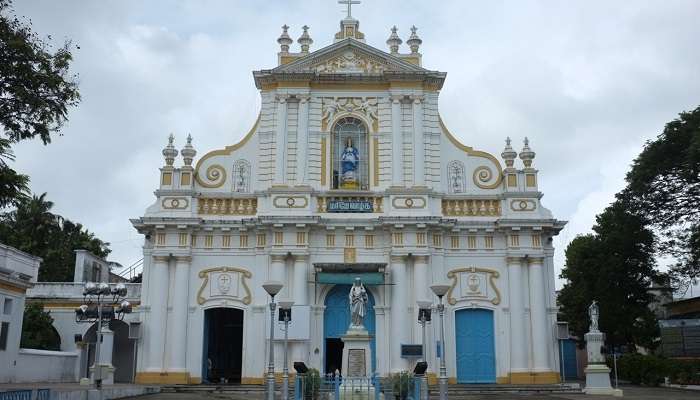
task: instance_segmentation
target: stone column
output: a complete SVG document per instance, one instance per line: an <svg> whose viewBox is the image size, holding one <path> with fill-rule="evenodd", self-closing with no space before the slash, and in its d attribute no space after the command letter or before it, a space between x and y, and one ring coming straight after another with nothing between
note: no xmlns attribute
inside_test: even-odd
<svg viewBox="0 0 700 400"><path fill-rule="evenodd" d="M147 342L148 356L147 371L163 371L164 367L163 363L165 348L166 337L165 332L167 313L167 304L169 284L168 267L169 256L153 256L149 280L149 295L150 309L147 328L144 333Z"/></svg>
<svg viewBox="0 0 700 400"><path fill-rule="evenodd" d="M425 186L425 147L423 131L423 108L422 104L423 98L422 96L412 96L413 104L413 130L414 136L413 140L414 146L414 157L413 161L414 181L414 186Z"/></svg>
<svg viewBox="0 0 700 400"><path fill-rule="evenodd" d="M307 181L306 173L307 169L308 127L309 113L309 95L298 95L299 100L298 119L297 142L297 161L296 182L299 184L305 184Z"/></svg>
<svg viewBox="0 0 700 400"><path fill-rule="evenodd" d="M401 344L409 344L410 318L407 318L408 299L407 292L408 279L407 278L405 256L391 256L391 269L392 285L391 308L391 370L394 372L407 369L406 363L405 359L401 358Z"/></svg>
<svg viewBox="0 0 700 400"><path fill-rule="evenodd" d="M547 326L544 275L544 271L543 258L538 257L528 258L529 270L530 304L530 315L532 339L533 363L533 368L535 372L548 371L552 369L548 366L551 341L551 331Z"/></svg>
<svg viewBox="0 0 700 400"><path fill-rule="evenodd" d="M170 362L169 371L178 372L182 372L186 371L186 356L188 347L186 342L189 298L189 273L191 257L187 256L175 256L174 277L172 303L172 322L168 327L171 332L171 342L168 347L169 349Z"/></svg>
<svg viewBox="0 0 700 400"><path fill-rule="evenodd" d="M289 289L285 277L285 272L286 256L281 254L274 254L270 256L270 267L269 280L278 281L284 284L282 291L275 297L276 301L288 298Z"/></svg>
<svg viewBox="0 0 700 400"><path fill-rule="evenodd" d="M308 286L307 279L308 263L309 257L306 255L294 255L294 266L293 279L294 283L293 288L294 289L293 298L295 306L306 306L308 309ZM307 358L309 342L307 339L303 341L295 342L292 346L292 356L289 363L296 361L303 361L308 365L309 363ZM296 316L292 312L292 320Z"/></svg>
<svg viewBox="0 0 700 400"><path fill-rule="evenodd" d="M392 95L391 98L392 105L391 106L392 154L392 186L403 186L403 136L401 120L401 100L404 96L396 95Z"/></svg>
<svg viewBox="0 0 700 400"><path fill-rule="evenodd" d="M413 266L413 277L415 298L411 306L415 311L411 317L413 329L413 343L421 343L422 337L422 329L418 321L419 307L418 309L417 301L432 301L432 296L428 294L430 282L428 277L430 272L428 270L429 256L415 256Z"/></svg>
<svg viewBox="0 0 700 400"><path fill-rule="evenodd" d="M286 150L287 140L287 95L281 95L276 97L277 101L276 122L276 134L275 145L276 149L275 156L275 179L274 183L278 185L282 185L286 184L286 164L287 154Z"/></svg>
<svg viewBox="0 0 700 400"><path fill-rule="evenodd" d="M527 346L525 333L524 312L524 306L521 258L517 257L507 257L508 271L509 299L510 321L510 335L511 373L528 372L527 351Z"/></svg>

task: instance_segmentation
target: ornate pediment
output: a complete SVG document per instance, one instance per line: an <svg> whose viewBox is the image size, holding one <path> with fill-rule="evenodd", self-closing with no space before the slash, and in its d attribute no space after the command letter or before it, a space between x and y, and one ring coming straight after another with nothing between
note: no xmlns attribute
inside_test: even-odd
<svg viewBox="0 0 700 400"><path fill-rule="evenodd" d="M277 67L272 71L289 73L298 72L315 72L321 74L340 74L344 73L371 74L379 74L387 71L398 72L428 72L426 70L385 52L353 39L346 39L326 47L288 64Z"/></svg>

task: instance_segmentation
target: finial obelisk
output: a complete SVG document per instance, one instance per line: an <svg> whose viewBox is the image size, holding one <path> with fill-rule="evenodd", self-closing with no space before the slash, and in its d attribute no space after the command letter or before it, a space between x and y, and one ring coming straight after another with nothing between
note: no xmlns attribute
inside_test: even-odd
<svg viewBox="0 0 700 400"><path fill-rule="evenodd" d="M358 0L338 0L338 4L343 4L347 5L347 19L351 19L352 17L351 12L351 8L353 4L359 4L362 2Z"/></svg>

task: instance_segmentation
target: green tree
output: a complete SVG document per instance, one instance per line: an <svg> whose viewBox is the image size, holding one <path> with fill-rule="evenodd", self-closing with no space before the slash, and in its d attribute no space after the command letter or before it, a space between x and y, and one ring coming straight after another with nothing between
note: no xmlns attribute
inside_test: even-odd
<svg viewBox="0 0 700 400"><path fill-rule="evenodd" d="M23 319L22 331L20 347L25 348L48 350L60 350L60 338L57 333L52 324L53 320L49 312L44 311L44 305L41 303L28 303L25 308Z"/></svg>
<svg viewBox="0 0 700 400"><path fill-rule="evenodd" d="M12 205L16 206L19 201L26 198L29 192L28 184L29 182L29 177L25 175L19 174L6 164L6 160L14 160L14 155L10 147L10 141L4 138L0 138L0 209L5 208Z"/></svg>
<svg viewBox="0 0 700 400"><path fill-rule="evenodd" d="M566 263L560 277L567 280L558 297L563 318L569 323L573 332L581 339L588 330L588 320L587 309L593 300L598 300L600 308L600 329L606 333L606 340L609 345L627 345L654 348L657 335L654 315L647 306L654 299L648 289L657 276L654 257L655 245L654 235L646 226L645 220L629 212L627 205L616 201L597 216L593 234L579 236L570 243L566 250Z"/></svg>
<svg viewBox="0 0 700 400"><path fill-rule="evenodd" d="M14 142L39 136L44 144L51 142L51 133L57 133L66 121L69 107L76 106L80 99L75 75L70 75L69 68L72 59L71 42L67 41L54 51L49 43L51 36L44 40L32 31L31 23L26 22L15 16L12 7L12 0L0 0L0 123L3 127L4 134Z"/></svg>
<svg viewBox="0 0 700 400"><path fill-rule="evenodd" d="M15 209L0 216L0 242L4 243L39 257L43 259L39 273L39 280L59 282L72 281L74 272L75 256L75 249L85 249L101 257L107 257L110 251L107 243L97 238L80 224L73 222L51 212L54 203L47 200L45 193L40 196L35 196L20 201Z"/></svg>
<svg viewBox="0 0 700 400"><path fill-rule="evenodd" d="M668 123L661 134L656 139L647 142L643 150L635 160L626 178L628 185L617 197L629 203L631 208L648 220L654 230L658 233L660 249L662 253L673 256L677 262L672 269L673 276L685 278L696 278L700 276L700 106L692 111L681 113L677 119Z"/></svg>

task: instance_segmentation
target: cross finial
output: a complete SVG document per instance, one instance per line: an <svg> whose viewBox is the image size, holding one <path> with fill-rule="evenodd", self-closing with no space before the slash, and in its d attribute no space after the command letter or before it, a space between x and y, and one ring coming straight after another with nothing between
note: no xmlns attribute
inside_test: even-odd
<svg viewBox="0 0 700 400"><path fill-rule="evenodd" d="M351 12L351 8L353 4L359 4L362 2L358 0L338 0L338 4L343 4L347 5L347 17L348 19L352 18Z"/></svg>

